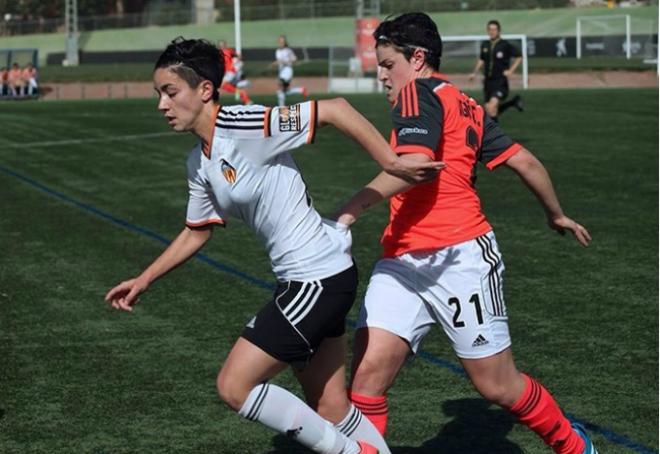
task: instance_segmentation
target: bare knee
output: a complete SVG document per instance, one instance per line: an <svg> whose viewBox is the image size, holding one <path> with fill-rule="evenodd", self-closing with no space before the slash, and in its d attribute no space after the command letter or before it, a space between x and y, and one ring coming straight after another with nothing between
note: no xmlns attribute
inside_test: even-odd
<svg viewBox="0 0 660 454"><path fill-rule="evenodd" d="M356 393L375 396L380 395L384 395L392 385L398 372L401 362L400 358L381 354L382 355L367 355L362 358L359 363L354 366L354 370L351 388Z"/></svg>
<svg viewBox="0 0 660 454"><path fill-rule="evenodd" d="M498 114L498 107L496 103L489 102L484 106L486 110L488 115L491 117L496 117Z"/></svg>
<svg viewBox="0 0 660 454"><path fill-rule="evenodd" d="M240 380L233 378L231 372L224 369L222 369L219 373L216 380L216 387L220 399L232 409L237 412L241 409L251 390L246 387Z"/></svg>
<svg viewBox="0 0 660 454"><path fill-rule="evenodd" d="M514 378L504 380L493 377L477 377L472 379L472 382L478 392L487 400L502 407L509 408L515 403L522 393L524 387L524 383L518 372Z"/></svg>

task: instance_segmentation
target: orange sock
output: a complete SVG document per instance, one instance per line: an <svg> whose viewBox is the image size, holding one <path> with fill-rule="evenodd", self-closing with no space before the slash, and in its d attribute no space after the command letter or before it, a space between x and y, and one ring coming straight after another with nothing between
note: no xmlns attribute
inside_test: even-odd
<svg viewBox="0 0 660 454"><path fill-rule="evenodd" d="M573 429L554 399L544 387L533 379L522 373L526 383L525 389L518 401L508 410L522 423L538 434L544 441L556 454L583 454L585 447L584 441Z"/></svg>
<svg viewBox="0 0 660 454"><path fill-rule="evenodd" d="M251 103L251 100L247 94L248 93L244 90L239 90L239 95L242 103L247 105Z"/></svg>
<svg viewBox="0 0 660 454"><path fill-rule="evenodd" d="M387 396L368 396L355 393L350 390L348 392L349 398L353 403L372 423L383 437L385 433L387 425L388 413Z"/></svg>

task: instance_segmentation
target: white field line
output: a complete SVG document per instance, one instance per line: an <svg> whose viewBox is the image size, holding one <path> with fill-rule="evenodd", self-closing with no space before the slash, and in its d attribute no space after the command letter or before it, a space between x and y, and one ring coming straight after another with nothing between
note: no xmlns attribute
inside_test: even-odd
<svg viewBox="0 0 660 454"><path fill-rule="evenodd" d="M110 136L98 138L84 139L73 139L48 141L26 142L11 143L3 145L3 147L12 148L41 147L53 147L67 145L73 145L121 141L128 141L175 135L175 132L160 132L158 133L137 134L118 136Z"/></svg>

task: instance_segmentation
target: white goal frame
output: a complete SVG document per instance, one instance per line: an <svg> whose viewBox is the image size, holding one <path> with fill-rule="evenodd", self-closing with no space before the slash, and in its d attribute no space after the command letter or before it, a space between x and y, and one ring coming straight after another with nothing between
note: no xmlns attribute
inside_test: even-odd
<svg viewBox="0 0 660 454"><path fill-rule="evenodd" d="M623 14L619 15L609 15L587 16L580 16L576 18L576 59L582 59L582 23L590 21L601 21L625 19L625 33L626 37L625 46L627 59L631 59L631 16L628 14Z"/></svg>

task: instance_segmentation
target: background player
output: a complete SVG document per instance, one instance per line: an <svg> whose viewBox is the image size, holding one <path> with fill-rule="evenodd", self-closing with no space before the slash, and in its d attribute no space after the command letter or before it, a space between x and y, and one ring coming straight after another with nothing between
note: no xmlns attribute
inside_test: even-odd
<svg viewBox="0 0 660 454"><path fill-rule="evenodd" d="M204 40L173 40L160 57L154 71L154 86L159 98L158 108L176 132L189 131L200 140L188 156L189 197L186 226L162 254L137 277L120 283L107 293L106 298L113 308L130 311L140 295L156 280L193 256L211 238L213 225L225 225L230 215L244 221L265 244L278 285L274 296L247 325L226 359L217 378L217 391L225 403L247 419L260 422L320 453L347 454L375 452L375 448L353 439L369 440L383 452L389 452L377 430L348 400L345 387L345 317L353 302L357 286L357 272L350 255L351 240L348 228L330 221L324 222L313 207L295 162L287 151L313 141L317 126L332 124L364 147L381 166L396 174L419 180L437 173L438 164L411 164L395 155L374 127L342 98L271 109L261 106L219 107L217 90L223 78L222 62L214 46ZM288 366L292 366L308 400L334 427L288 391L266 382Z"/></svg>
<svg viewBox="0 0 660 454"><path fill-rule="evenodd" d="M395 152L423 162L442 159L447 166L437 180L412 188L397 178L382 174L351 199L338 215L339 222L350 225L368 206L396 194L390 201L390 221L382 237L384 256L374 268L357 325L351 396L354 403L384 434L387 421L387 393L408 356L416 352L422 340L435 323L441 325L473 385L486 399L505 408L536 433L558 454L592 454L596 452L584 430L568 421L551 395L541 384L517 370L513 358L502 284L504 265L491 227L482 212L474 185L477 160L491 169L502 166L512 169L535 195L545 210L549 226L559 232L570 231L584 247L591 241L587 230L563 213L547 171L530 152L507 137L478 104L438 73L443 45L435 23L425 13L409 13L381 23L374 33L379 70L379 79L384 85L388 101L392 104L393 127L391 145Z"/></svg>
<svg viewBox="0 0 660 454"><path fill-rule="evenodd" d="M244 88L245 84L239 88L241 81L242 62L240 58L233 48L228 47L226 41L220 40L218 43L218 48L223 60L225 71L223 80L220 88L223 90L236 95L238 100L239 98L243 104L248 105L252 104L252 102Z"/></svg>
<svg viewBox="0 0 660 454"><path fill-rule="evenodd" d="M293 76L293 64L297 61L297 57L293 50L289 47L285 35L278 36L278 48L275 53L275 61L271 63L278 66L278 80L279 88L277 92L278 106L284 106L286 102L286 95L293 94L300 94L306 97L308 94L306 87L291 87L291 83Z"/></svg>
<svg viewBox="0 0 660 454"><path fill-rule="evenodd" d="M480 56L473 71L470 75L470 81L474 78L482 67L484 68L484 106L488 115L497 121L498 115L513 106L520 111L523 111L522 99L518 94L508 101L502 102L508 97L509 91L508 77L514 73L521 62L522 58L519 50L506 40L502 39L500 35L501 30L500 23L496 20L490 20L487 25L487 30L490 40L482 42ZM513 63L510 62L513 57Z"/></svg>

